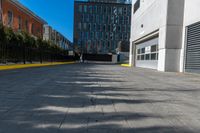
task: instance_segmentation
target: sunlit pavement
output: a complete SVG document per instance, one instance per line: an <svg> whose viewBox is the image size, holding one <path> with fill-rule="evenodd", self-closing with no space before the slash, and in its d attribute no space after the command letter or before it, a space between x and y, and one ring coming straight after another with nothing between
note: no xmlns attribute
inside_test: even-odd
<svg viewBox="0 0 200 133"><path fill-rule="evenodd" d="M134 68L122 67L119 65L89 63L91 64L77 64L38 68L33 68L5 71L0 71L0 133L200 133L200 75L168 73L162 73L150 70Z"/></svg>

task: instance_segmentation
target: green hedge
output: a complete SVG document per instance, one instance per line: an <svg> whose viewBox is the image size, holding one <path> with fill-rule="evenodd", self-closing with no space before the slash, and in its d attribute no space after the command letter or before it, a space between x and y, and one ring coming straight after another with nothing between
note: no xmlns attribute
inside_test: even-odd
<svg viewBox="0 0 200 133"><path fill-rule="evenodd" d="M36 38L23 31L19 32L15 32L10 28L6 27L1 24L0 25L0 63L15 62L13 63L23 62L24 64L27 62L38 62L55 61L64 61L67 57L67 51L62 49L56 45L48 41L45 41L40 38L36 39Z"/></svg>

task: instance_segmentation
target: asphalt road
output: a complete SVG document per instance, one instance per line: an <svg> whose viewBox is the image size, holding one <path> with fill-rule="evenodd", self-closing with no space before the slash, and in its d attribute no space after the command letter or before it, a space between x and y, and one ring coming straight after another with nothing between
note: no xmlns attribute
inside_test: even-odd
<svg viewBox="0 0 200 133"><path fill-rule="evenodd" d="M64 65L40 68L35 68L16 70L4 71L0 71L0 133L200 133L200 75L168 73L162 73L147 69L131 68L127 68L116 65L91 63L92 64L82 64Z"/></svg>

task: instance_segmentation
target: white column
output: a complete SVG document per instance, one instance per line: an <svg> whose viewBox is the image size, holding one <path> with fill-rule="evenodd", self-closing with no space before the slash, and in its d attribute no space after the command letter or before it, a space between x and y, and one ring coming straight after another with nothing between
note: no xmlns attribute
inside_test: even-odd
<svg viewBox="0 0 200 133"><path fill-rule="evenodd" d="M129 58L129 65L132 66L133 64L133 45L132 41L130 41L130 45Z"/></svg>

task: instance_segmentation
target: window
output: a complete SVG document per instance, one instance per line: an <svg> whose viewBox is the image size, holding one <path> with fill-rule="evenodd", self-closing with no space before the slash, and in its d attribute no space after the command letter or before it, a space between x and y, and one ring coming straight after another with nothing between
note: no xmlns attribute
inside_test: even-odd
<svg viewBox="0 0 200 133"><path fill-rule="evenodd" d="M31 29L31 33L34 34L35 27L33 22Z"/></svg>
<svg viewBox="0 0 200 133"><path fill-rule="evenodd" d="M100 25L98 23L97 27L97 31L100 31Z"/></svg>
<svg viewBox="0 0 200 133"><path fill-rule="evenodd" d="M87 28L87 24L85 22L83 25L84 30L88 29Z"/></svg>
<svg viewBox="0 0 200 133"><path fill-rule="evenodd" d="M109 34L107 31L106 34L105 38L107 41Z"/></svg>
<svg viewBox="0 0 200 133"><path fill-rule="evenodd" d="M144 59L145 55L141 55L141 60L144 60L145 58Z"/></svg>
<svg viewBox="0 0 200 133"><path fill-rule="evenodd" d="M29 23L27 19L25 22L25 29L28 33L29 29Z"/></svg>
<svg viewBox="0 0 200 133"><path fill-rule="evenodd" d="M137 49L137 54L138 54L142 53L139 51L142 49Z"/></svg>
<svg viewBox="0 0 200 133"><path fill-rule="evenodd" d="M113 31L116 32L116 28L117 30L116 25L117 24L114 24L113 27Z"/></svg>
<svg viewBox="0 0 200 133"><path fill-rule="evenodd" d="M87 5L84 5L84 12L87 13Z"/></svg>
<svg viewBox="0 0 200 133"><path fill-rule="evenodd" d="M90 18L90 22L93 22L93 15L91 15Z"/></svg>
<svg viewBox="0 0 200 133"><path fill-rule="evenodd" d="M82 5L79 5L79 12L82 12Z"/></svg>
<svg viewBox="0 0 200 133"><path fill-rule="evenodd" d="M135 4L134 5L134 14L140 7L140 0L137 0Z"/></svg>
<svg viewBox="0 0 200 133"><path fill-rule="evenodd" d="M119 39L122 40L123 40L123 35L121 34L119 34Z"/></svg>
<svg viewBox="0 0 200 133"><path fill-rule="evenodd" d="M22 28L22 20L20 15L18 18L18 30L21 30Z"/></svg>
<svg viewBox="0 0 200 133"><path fill-rule="evenodd" d="M84 14L82 14L81 17L81 22L84 22Z"/></svg>
<svg viewBox="0 0 200 133"><path fill-rule="evenodd" d="M111 8L111 7L108 7L107 10L110 15L112 11Z"/></svg>
<svg viewBox="0 0 200 133"><path fill-rule="evenodd" d="M94 6L94 13L97 13L97 6Z"/></svg>
<svg viewBox="0 0 200 133"><path fill-rule="evenodd" d="M85 37L87 41L89 37L89 33L87 32L86 32L86 36Z"/></svg>
<svg viewBox="0 0 200 133"><path fill-rule="evenodd" d="M13 13L10 11L8 11L8 23L7 24L8 26L12 26L13 20Z"/></svg>
<svg viewBox="0 0 200 133"><path fill-rule="evenodd" d="M121 32L121 26L118 26L117 30L118 28L118 32Z"/></svg>
<svg viewBox="0 0 200 133"><path fill-rule="evenodd" d="M94 37L94 32L92 32L90 34L92 40Z"/></svg>
<svg viewBox="0 0 200 133"><path fill-rule="evenodd" d="M110 42L108 40L107 44L107 48L110 48Z"/></svg>
<svg viewBox="0 0 200 133"><path fill-rule="evenodd" d="M89 22L89 15L87 13L85 16L85 21L88 22Z"/></svg>
<svg viewBox="0 0 200 133"><path fill-rule="evenodd" d="M97 8L97 12L100 13L101 13L101 6L98 6Z"/></svg>
<svg viewBox="0 0 200 133"><path fill-rule="evenodd" d="M151 52L156 52L157 50L157 45L153 45L152 47L151 45Z"/></svg>
<svg viewBox="0 0 200 133"><path fill-rule="evenodd" d="M104 39L104 32L101 32L101 39Z"/></svg>
<svg viewBox="0 0 200 133"><path fill-rule="evenodd" d="M122 7L119 7L118 10L119 15L122 15L123 14Z"/></svg>
<svg viewBox="0 0 200 133"><path fill-rule="evenodd" d="M106 12L106 7L105 8L104 6L103 11L105 15L107 11Z"/></svg>
<svg viewBox="0 0 200 133"><path fill-rule="evenodd" d="M106 31L106 25L103 26L103 31Z"/></svg>
<svg viewBox="0 0 200 133"><path fill-rule="evenodd" d="M145 56L145 60L150 60L150 54L146 54Z"/></svg>
<svg viewBox="0 0 200 133"><path fill-rule="evenodd" d="M95 37L97 39L99 39L99 32L96 32Z"/></svg>
<svg viewBox="0 0 200 133"><path fill-rule="evenodd" d="M117 13L118 11L116 6L114 6L113 9L113 14L116 15L117 15Z"/></svg>
<svg viewBox="0 0 200 133"><path fill-rule="evenodd" d="M40 34L41 32L40 28L37 28L37 34Z"/></svg>
<svg viewBox="0 0 200 133"><path fill-rule="evenodd" d="M96 24L93 24L93 31L96 31Z"/></svg>
<svg viewBox="0 0 200 133"><path fill-rule="evenodd" d="M129 39L127 34L124 34L124 39L128 41L128 39Z"/></svg>
<svg viewBox="0 0 200 133"><path fill-rule="evenodd" d="M111 29L111 26L109 24L107 29L110 33Z"/></svg>
<svg viewBox="0 0 200 133"><path fill-rule="evenodd" d="M156 56L158 55L156 53L152 53L154 54L151 54L151 60L156 60L158 58Z"/></svg>
<svg viewBox="0 0 200 133"><path fill-rule="evenodd" d="M155 60L158 60L158 45L153 45L151 46L144 47L142 48L138 48L137 51L137 60L153 60L151 61Z"/></svg>
<svg viewBox="0 0 200 133"><path fill-rule="evenodd" d="M142 54L146 53L145 52L145 48L142 48L141 51Z"/></svg>
<svg viewBox="0 0 200 133"><path fill-rule="evenodd" d="M127 10L126 6L123 10L125 16L127 14Z"/></svg>
<svg viewBox="0 0 200 133"><path fill-rule="evenodd" d="M99 15L96 15L96 23L99 23Z"/></svg>
<svg viewBox="0 0 200 133"><path fill-rule="evenodd" d="M138 55L137 58L137 60L140 60L140 57L142 56Z"/></svg>
<svg viewBox="0 0 200 133"><path fill-rule="evenodd" d="M78 25L78 29L81 30L82 28L82 24L80 22Z"/></svg>
<svg viewBox="0 0 200 133"><path fill-rule="evenodd" d="M113 40L113 33L110 33L110 39Z"/></svg>
<svg viewBox="0 0 200 133"><path fill-rule="evenodd" d="M91 6L89 6L89 12L92 13L93 11L93 7Z"/></svg>
<svg viewBox="0 0 200 133"><path fill-rule="evenodd" d="M111 19L111 23L114 23L114 20L115 18L112 14Z"/></svg>
<svg viewBox="0 0 200 133"><path fill-rule="evenodd" d="M91 24L88 24L88 30L91 31Z"/></svg>

